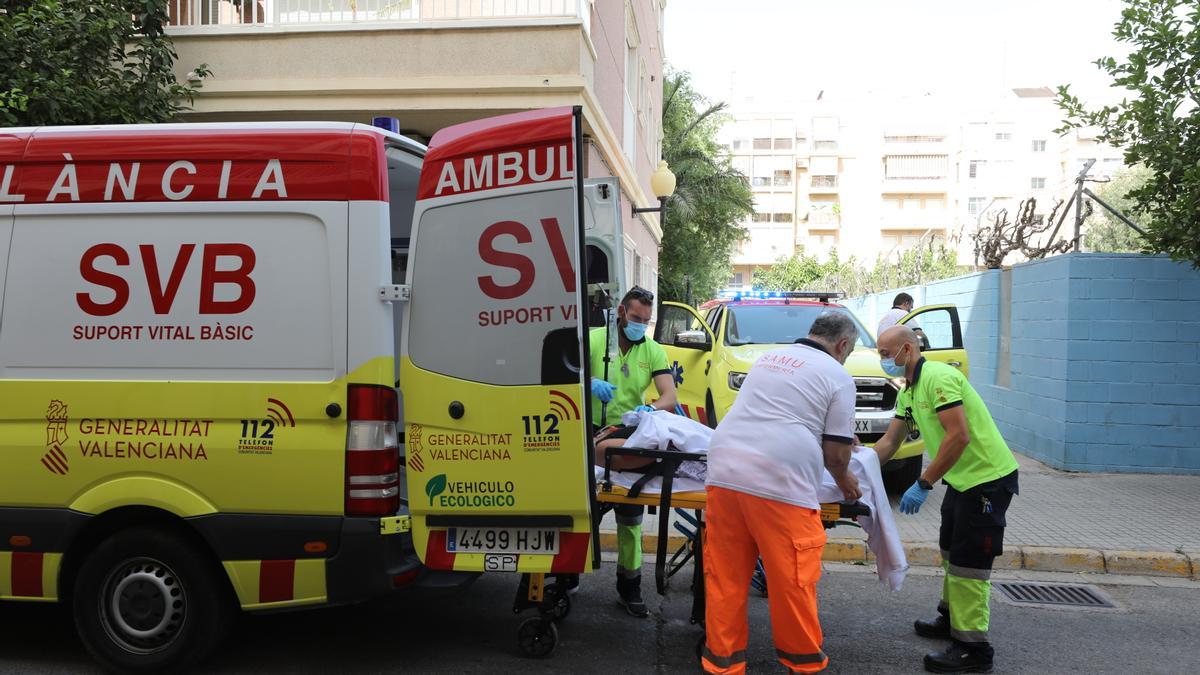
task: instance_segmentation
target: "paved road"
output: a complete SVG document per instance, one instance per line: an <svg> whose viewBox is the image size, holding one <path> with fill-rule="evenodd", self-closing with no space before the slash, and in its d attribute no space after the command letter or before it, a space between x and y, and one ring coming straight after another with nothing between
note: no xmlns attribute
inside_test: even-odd
<svg viewBox="0 0 1200 675"><path fill-rule="evenodd" d="M654 598L652 618L639 621L626 616L613 602L610 564L601 574L585 577L570 617L564 624L558 651L547 661L524 660L515 654L514 633L518 620L509 612L515 576L485 576L466 594L399 598L366 606L241 618L227 647L204 670L219 673L365 673L388 672L425 673L696 673L692 652L700 630L687 622L689 598L684 580L664 602ZM1121 607L1118 611L1072 611L1017 607L994 599L994 627L1000 673L1179 673L1200 671L1200 654L1195 645L1197 618L1200 614L1200 583L1180 581L1175 589L1155 586L1153 581L1130 578L1103 588ZM833 565L821 585L822 616L832 673L920 673L920 656L939 645L911 634L911 618L929 613L941 583L934 570L918 570L898 595L885 592L866 568ZM0 604L0 673L95 673L66 619L52 607ZM766 600L756 597L751 604L750 672L779 672L769 638Z"/></svg>

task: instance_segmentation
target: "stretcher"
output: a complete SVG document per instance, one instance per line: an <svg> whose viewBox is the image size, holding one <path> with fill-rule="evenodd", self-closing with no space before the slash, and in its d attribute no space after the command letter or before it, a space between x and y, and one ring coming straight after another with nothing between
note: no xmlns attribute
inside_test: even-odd
<svg viewBox="0 0 1200 675"><path fill-rule="evenodd" d="M703 513L707 502L703 484L693 479L679 477L675 474L684 461L707 462L707 454L632 447L616 447L606 449L603 471L596 494L598 518L616 505L629 504L645 506L658 515L658 535L655 556L655 582L657 591L661 596L667 592L670 578L684 567L690 559L693 564L693 599L691 623L702 623L704 619L704 571L703 564L704 524ZM842 524L854 525L857 517L871 515L870 507L860 502L834 502L821 504L820 517L825 528L829 529ZM612 460L617 457L631 457L655 460L653 466L635 471L617 472L612 469ZM673 508L683 521L674 525L685 537L685 541L668 560L670 524L670 513ZM766 592L766 581L760 565L755 576L756 586ZM629 473L640 473L642 477L627 486Z"/></svg>

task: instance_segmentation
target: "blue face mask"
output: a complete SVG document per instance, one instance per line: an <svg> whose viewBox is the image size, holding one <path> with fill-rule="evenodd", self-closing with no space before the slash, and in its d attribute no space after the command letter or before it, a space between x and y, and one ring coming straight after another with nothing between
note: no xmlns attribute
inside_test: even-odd
<svg viewBox="0 0 1200 675"><path fill-rule="evenodd" d="M894 357L880 360L881 369L890 376L895 377L901 377L905 375L907 366L896 364Z"/></svg>
<svg viewBox="0 0 1200 675"><path fill-rule="evenodd" d="M880 359L880 365L883 371L890 376L895 377L900 377L905 375L905 366L896 364L893 358Z"/></svg>
<svg viewBox="0 0 1200 675"><path fill-rule="evenodd" d="M648 324L639 323L629 320L628 319L623 329L626 337L632 342L636 342L640 340L644 337L648 327Z"/></svg>

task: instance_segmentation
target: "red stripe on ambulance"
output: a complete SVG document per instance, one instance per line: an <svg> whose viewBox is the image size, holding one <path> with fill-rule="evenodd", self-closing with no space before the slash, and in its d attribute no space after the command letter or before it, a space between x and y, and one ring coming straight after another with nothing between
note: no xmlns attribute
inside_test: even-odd
<svg viewBox="0 0 1200 675"><path fill-rule="evenodd" d="M294 599L295 560L263 560L260 565L259 590L259 602L263 603L287 601Z"/></svg>
<svg viewBox="0 0 1200 675"><path fill-rule="evenodd" d="M175 129L100 127L88 129L36 129L26 136L0 135L0 204L119 202L222 201L271 201L292 199L310 201L388 200L382 133L362 125L332 124L321 127L272 128L268 126L172 125ZM19 141L27 140L18 155Z"/></svg>
<svg viewBox="0 0 1200 675"><path fill-rule="evenodd" d="M13 552L11 560L11 584L13 596L43 598L43 552Z"/></svg>
<svg viewBox="0 0 1200 675"><path fill-rule="evenodd" d="M550 573L562 573L581 572L587 570L587 556L591 539L591 532L560 532L560 552L554 556Z"/></svg>
<svg viewBox="0 0 1200 675"><path fill-rule="evenodd" d="M447 530L431 530L428 537L426 553L423 560L424 564L431 569L453 570L456 554L447 551Z"/></svg>

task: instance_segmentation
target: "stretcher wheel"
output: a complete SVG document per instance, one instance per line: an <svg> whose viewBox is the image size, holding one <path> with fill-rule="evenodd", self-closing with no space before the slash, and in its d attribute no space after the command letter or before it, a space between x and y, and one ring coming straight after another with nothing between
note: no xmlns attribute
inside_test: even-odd
<svg viewBox="0 0 1200 675"><path fill-rule="evenodd" d="M569 596L558 584L552 584L546 587L544 599L538 606L538 612L543 617L555 621L562 621L568 616L571 610L571 600Z"/></svg>
<svg viewBox="0 0 1200 675"><path fill-rule="evenodd" d="M556 647L558 640L558 630L551 619L540 617L528 618L521 623L518 629L518 647L524 656L532 658L548 658Z"/></svg>

